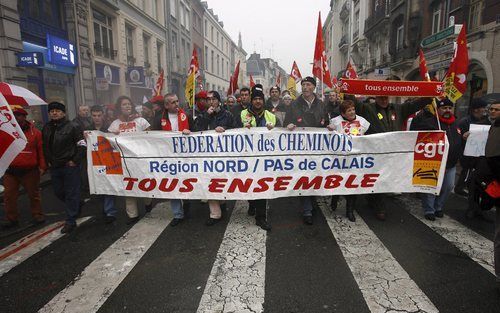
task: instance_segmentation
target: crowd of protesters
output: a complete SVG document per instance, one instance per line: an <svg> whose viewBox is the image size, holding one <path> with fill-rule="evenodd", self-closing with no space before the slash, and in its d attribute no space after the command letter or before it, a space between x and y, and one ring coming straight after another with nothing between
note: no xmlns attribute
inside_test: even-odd
<svg viewBox="0 0 500 313"><path fill-rule="evenodd" d="M282 92L278 86L270 88L267 102L262 85L258 84L251 89L244 87L235 95L223 100L217 91L202 91L196 94L194 109L183 109L176 94L171 93L153 98L139 107L141 113L128 96L119 96L113 108L98 106L80 106L77 117L72 121L67 120L65 104L54 101L48 104L49 121L40 133L26 118L28 114L22 107L13 107L13 112L28 141L26 148L11 164L3 178L5 187L4 198L6 214L2 223L3 229L19 226L17 203L20 185L24 187L28 195L34 224L44 223L45 219L42 211L39 187L40 177L48 169L50 174L55 195L65 204L66 222L61 232L66 233L73 231L83 204L81 193L88 192L85 131L97 130L116 134L151 130L181 132L185 135L200 131L213 130L218 133L235 128L265 127L269 130L279 126L294 132L298 127L316 127L357 136L405 130L445 130L449 143L449 152L440 195L420 194L422 209L426 219L432 221L443 216L444 205L451 192L468 197L467 218L473 218L481 213L481 208L498 205L498 199L488 197L481 188L491 182L500 181L500 97L496 94L473 100L469 108L469 114L460 120L456 120L454 104L446 98L440 99L421 98L407 101L399 105L390 103L388 97L379 96L361 101L352 96L345 95L341 96L334 90L327 90L325 102L315 93L316 79L307 76L301 82L302 92L294 101L287 91ZM471 124L491 125L487 143L485 157L468 157L463 155ZM267 218L267 199L249 201L248 215L255 216L256 225L267 231L272 228ZM387 194L378 193L367 196L376 218L382 221L386 219ZM208 200L209 216L205 225L211 226L219 222L225 213L225 201L221 200ZM104 219L106 223L114 223L118 210L115 204L115 196L102 195ZM315 203L314 196L300 197L303 223L312 226ZM125 197L125 206L129 225L139 221L138 198ZM170 202L174 217L170 225L174 227L184 221L184 201L173 198ZM500 210L497 210L497 224L495 238L495 265L500 278ZM346 196L346 216L351 222L355 222L356 195ZM152 199L142 199L146 213L153 209ZM339 196L332 196L331 210L337 210ZM457 163L461 169L457 179Z"/></svg>

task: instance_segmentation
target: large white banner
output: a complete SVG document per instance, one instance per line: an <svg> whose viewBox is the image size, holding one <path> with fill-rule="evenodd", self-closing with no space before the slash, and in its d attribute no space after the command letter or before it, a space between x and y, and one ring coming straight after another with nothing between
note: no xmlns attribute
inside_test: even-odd
<svg viewBox="0 0 500 313"><path fill-rule="evenodd" d="M425 132L396 132L356 137L320 129L309 129L295 130L255 128L229 130L223 133L203 132L186 135L179 133L158 131L115 135L92 131L88 138L88 170L91 193L142 197L196 199L256 199L311 195L321 196L337 194L358 194L396 192L410 192L439 193L443 178L448 150L448 143L444 132L437 131Z"/></svg>

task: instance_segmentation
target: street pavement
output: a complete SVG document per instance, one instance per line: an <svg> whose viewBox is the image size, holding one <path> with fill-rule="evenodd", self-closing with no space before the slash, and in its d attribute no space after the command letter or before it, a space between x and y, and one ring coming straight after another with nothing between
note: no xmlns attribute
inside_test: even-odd
<svg viewBox="0 0 500 313"><path fill-rule="evenodd" d="M333 213L329 208L329 198L319 198L313 226L302 225L300 202L296 197L269 200L268 216L274 228L267 233L256 226L253 217L247 216L247 201L229 202L223 221L211 227L204 226L209 211L206 203L191 200L186 220L175 228L168 225L172 219L168 201L158 201L151 213L145 214L142 207L142 219L134 225L127 225L123 200L118 199L119 215L115 224L106 225L103 219L101 198L93 197L84 205L77 229L69 235L59 234L64 219L63 206L54 196L50 184L43 189L43 206L47 216L47 224L29 227L28 199L21 195L21 226L18 230L0 231L0 312L291 312L500 312L500 297L495 289L493 257L494 212L485 212L485 218L465 220L466 198L452 194L445 208L445 218L430 222L425 220L416 197L412 195L392 196L386 203L387 221L381 222L375 219L369 203L362 197L356 213L357 221L351 224L345 217L345 202Z"/></svg>

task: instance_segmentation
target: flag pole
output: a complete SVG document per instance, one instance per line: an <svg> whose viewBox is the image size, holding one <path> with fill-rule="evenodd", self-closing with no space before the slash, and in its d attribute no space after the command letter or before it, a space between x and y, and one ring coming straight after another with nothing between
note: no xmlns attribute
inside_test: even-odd
<svg viewBox="0 0 500 313"><path fill-rule="evenodd" d="M196 85L196 72L194 73L193 86L193 96L192 94L193 100L192 98L193 102L193 120L197 119L196 118L195 111L196 102L195 104Z"/></svg>
<svg viewBox="0 0 500 313"><path fill-rule="evenodd" d="M323 81L324 77L323 68L323 59L322 55L320 59L321 61L321 83L320 81L321 87L321 101L323 101L323 88L324 90Z"/></svg>

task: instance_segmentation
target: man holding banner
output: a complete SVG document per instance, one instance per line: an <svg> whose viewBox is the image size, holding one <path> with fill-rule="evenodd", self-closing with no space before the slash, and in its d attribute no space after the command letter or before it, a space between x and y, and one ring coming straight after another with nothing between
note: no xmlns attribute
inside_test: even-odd
<svg viewBox="0 0 500 313"><path fill-rule="evenodd" d="M388 96L376 96L375 100L375 104L363 102L356 102L356 113L365 118L370 123L370 127L367 134L372 134L389 132L402 130L401 129L403 122L412 114L423 108L427 104L431 102L424 97L412 102L407 102L397 106L389 102ZM381 193L382 194L374 194L369 196L370 198L369 202L374 206L377 219L383 221L387 218L383 207L386 202L386 195Z"/></svg>
<svg viewBox="0 0 500 313"><path fill-rule="evenodd" d="M151 130L175 131L179 131L185 134L189 134L192 123L187 115L179 106L179 101L177 95L173 93L169 93L164 96L164 111L156 116ZM170 224L173 228L184 220L184 213L183 204L180 199L171 199L171 208L174 214L174 218Z"/></svg>
<svg viewBox="0 0 500 313"><path fill-rule="evenodd" d="M302 127L318 127L322 128L326 127L329 122L325 111L323 102L318 98L314 91L316 87L316 80L312 77L308 76L302 80L301 84L302 90L302 94L294 101L285 117L284 126L285 124L288 130L293 131L297 126ZM306 225L312 225L313 223L312 214L314 197L308 196L299 198L303 207L303 220Z"/></svg>
<svg viewBox="0 0 500 313"><path fill-rule="evenodd" d="M248 128L255 127L266 127L270 130L276 126L278 122L277 117L272 113L264 108L264 100L265 98L262 85L257 83L252 89L251 94L251 106L241 112L241 121L244 127ZM266 217L267 199L260 199L258 200L249 200L249 207L255 210L256 225L267 231L271 230L271 226L268 222ZM251 211L249 208L249 215Z"/></svg>
<svg viewBox="0 0 500 313"><path fill-rule="evenodd" d="M421 193L422 206L424 210L424 215L427 220L434 221L436 217L443 218L443 211L444 204L455 185L456 165L461 154L462 137L453 112L454 108L453 103L447 98L435 102L437 103L437 112L440 125L438 125L437 119L432 113L425 109L413 119L410 130L445 130L449 143L449 151L444 178L439 196L427 193Z"/></svg>

